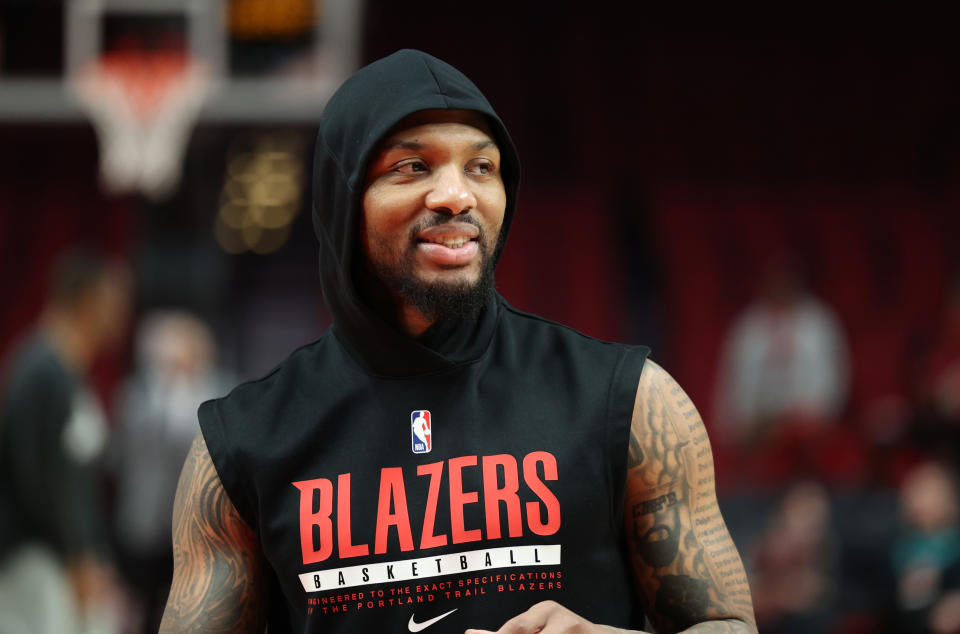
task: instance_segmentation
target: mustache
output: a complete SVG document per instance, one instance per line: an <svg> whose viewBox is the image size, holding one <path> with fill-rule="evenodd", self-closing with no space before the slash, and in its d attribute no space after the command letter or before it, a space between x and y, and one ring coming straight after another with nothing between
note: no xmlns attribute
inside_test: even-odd
<svg viewBox="0 0 960 634"><path fill-rule="evenodd" d="M417 221L410 229L409 236L412 243L416 243L418 235L425 230L431 228L448 224L452 225L457 224L467 224L471 225L477 229L479 234L477 240L481 248L487 247L487 235L482 225L475 218L470 215L469 211L453 216L448 214L437 212L430 216Z"/></svg>

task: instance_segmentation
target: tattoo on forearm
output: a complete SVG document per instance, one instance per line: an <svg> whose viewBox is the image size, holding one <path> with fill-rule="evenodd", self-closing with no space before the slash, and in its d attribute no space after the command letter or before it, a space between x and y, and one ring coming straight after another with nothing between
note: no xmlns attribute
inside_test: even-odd
<svg viewBox="0 0 960 634"><path fill-rule="evenodd" d="M740 558L723 521L715 494L712 453L703 423L691 400L666 372L653 363L642 375L632 429L628 462L628 509L625 519L635 569L648 615L658 631L678 631L689 627L691 632L755 632L749 588Z"/></svg>
<svg viewBox="0 0 960 634"><path fill-rule="evenodd" d="M262 565L254 537L225 494L202 438L198 436L191 449L184 467L174 507L173 528L174 556L174 577L160 632L264 632L263 615L260 609L260 597L256 595Z"/></svg>

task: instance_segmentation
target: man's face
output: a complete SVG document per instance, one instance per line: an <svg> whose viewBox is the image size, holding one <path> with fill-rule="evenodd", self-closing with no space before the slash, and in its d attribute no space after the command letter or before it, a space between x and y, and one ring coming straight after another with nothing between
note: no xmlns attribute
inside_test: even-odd
<svg viewBox="0 0 960 634"><path fill-rule="evenodd" d="M482 304L492 283L493 258L505 212L506 195L501 174L501 155L481 115L465 111L430 110L406 117L382 142L373 157L367 175L361 227L361 244L368 270L393 295L431 318L471 313Z"/></svg>
<svg viewBox="0 0 960 634"><path fill-rule="evenodd" d="M132 291L132 277L130 271L119 265L111 265L95 286L90 289L86 308L98 345L109 351L113 350L123 342L130 315Z"/></svg>

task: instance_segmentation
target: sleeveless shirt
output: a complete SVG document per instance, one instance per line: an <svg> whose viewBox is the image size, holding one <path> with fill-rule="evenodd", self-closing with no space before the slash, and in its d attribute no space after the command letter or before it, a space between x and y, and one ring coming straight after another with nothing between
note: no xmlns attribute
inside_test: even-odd
<svg viewBox="0 0 960 634"><path fill-rule="evenodd" d="M421 631L458 634L469 628L495 629L536 603L550 598L597 624L641 628L643 623L632 585L622 528L622 517L629 427L638 381L648 349L598 341L566 327L516 310L497 296L491 308L494 327L488 346L477 359L423 376L381 376L363 368L333 328L317 341L298 350L263 379L241 385L226 397L202 404L199 424L226 493L259 538L270 572L269 632L339 633Z"/></svg>

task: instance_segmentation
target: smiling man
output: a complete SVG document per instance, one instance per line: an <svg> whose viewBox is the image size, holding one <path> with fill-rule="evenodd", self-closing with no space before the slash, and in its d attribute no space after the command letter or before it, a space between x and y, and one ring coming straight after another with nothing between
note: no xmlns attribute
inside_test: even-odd
<svg viewBox="0 0 960 634"><path fill-rule="evenodd" d="M741 562L716 505L711 448L698 413L681 388L638 347L602 342L511 307L493 290L493 273L516 207L520 163L505 126L476 87L456 69L422 52L404 50L362 69L341 87L321 116L315 163L314 223L320 244L320 278L335 324L320 340L296 351L270 374L200 407L200 432L182 473L174 516L175 575L161 631L325 632L501 632L505 633L638 632L649 622L657 632L755 632L750 594Z"/></svg>
<svg viewBox="0 0 960 634"><path fill-rule="evenodd" d="M472 111L430 109L413 113L401 121L381 145L367 172L360 241L365 251L363 286L381 307L390 307L392 320L415 337L420 335L438 318L471 320L484 306L492 291L495 244L504 218L506 195L499 169L501 155L482 116Z"/></svg>

